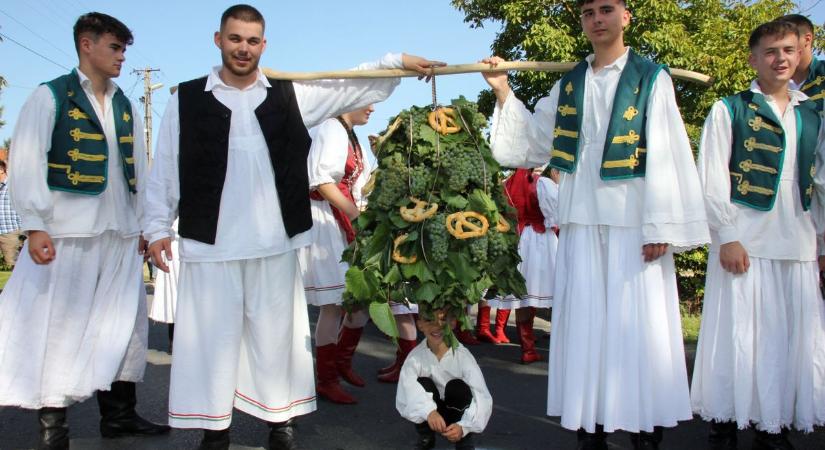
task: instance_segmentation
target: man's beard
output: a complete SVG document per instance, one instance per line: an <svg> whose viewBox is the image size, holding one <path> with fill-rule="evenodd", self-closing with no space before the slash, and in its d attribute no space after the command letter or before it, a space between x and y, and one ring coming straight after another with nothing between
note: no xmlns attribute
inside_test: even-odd
<svg viewBox="0 0 825 450"><path fill-rule="evenodd" d="M258 64L259 60L255 60L251 59L249 61L250 65L245 68L242 68L232 65L233 60L231 54L227 55L222 53L223 68L224 67L236 76L245 76L250 74L258 70Z"/></svg>

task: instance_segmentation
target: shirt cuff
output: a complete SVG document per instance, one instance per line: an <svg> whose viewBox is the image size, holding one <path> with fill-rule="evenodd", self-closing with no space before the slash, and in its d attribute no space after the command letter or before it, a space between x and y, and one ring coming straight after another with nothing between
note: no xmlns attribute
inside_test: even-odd
<svg viewBox="0 0 825 450"><path fill-rule="evenodd" d="M384 68L397 69L403 69L403 53L388 53L384 55L380 61L380 65Z"/></svg>
<svg viewBox="0 0 825 450"><path fill-rule="evenodd" d="M45 223L39 216L33 215L21 215L21 229L27 232L34 231L44 231L48 232Z"/></svg>
<svg viewBox="0 0 825 450"><path fill-rule="evenodd" d="M735 226L730 225L726 225L719 228L717 232L720 239L719 245L721 245L733 242L740 240Z"/></svg>
<svg viewBox="0 0 825 450"><path fill-rule="evenodd" d="M147 233L144 234L144 239L146 239L150 245L162 239L169 238L174 238L174 232L169 229L169 230Z"/></svg>

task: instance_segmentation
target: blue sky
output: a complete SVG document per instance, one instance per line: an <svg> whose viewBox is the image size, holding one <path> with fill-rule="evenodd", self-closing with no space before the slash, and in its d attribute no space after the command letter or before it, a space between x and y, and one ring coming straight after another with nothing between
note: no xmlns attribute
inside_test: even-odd
<svg viewBox="0 0 825 450"><path fill-rule="evenodd" d="M93 9L117 17L132 28L136 43L128 50L125 69L116 81L128 96L136 100L142 95L142 82L130 70L148 66L162 70L153 74L153 81L166 84L153 95L155 128L159 125L169 94L167 87L205 74L212 66L220 63L220 54L211 40L222 12L236 1L150 0L137 1L89 0L1 0L0 5L0 32L54 61L50 62L8 40L0 44L0 73L10 82L0 97L5 125L0 131L0 141L12 135L18 112L27 97L38 84L67 72L61 65L70 68L77 64L70 30L76 17ZM262 58L262 66L289 71L337 70L349 68L361 62L374 60L387 52L406 52L455 64L475 62L489 53L498 25L490 23L485 29L470 29L459 12L452 8L448 0L387 1L363 0L346 2L329 0L271 0L266 2L250 0L266 17L268 46ZM430 85L413 79L405 79L390 100L378 105L369 124L357 130L362 139L385 128L389 117L414 104L429 104L431 97ZM442 103L461 94L473 100L486 85L479 74L439 77L437 84ZM825 3L820 0L802 0L801 5L819 24L825 20Z"/></svg>

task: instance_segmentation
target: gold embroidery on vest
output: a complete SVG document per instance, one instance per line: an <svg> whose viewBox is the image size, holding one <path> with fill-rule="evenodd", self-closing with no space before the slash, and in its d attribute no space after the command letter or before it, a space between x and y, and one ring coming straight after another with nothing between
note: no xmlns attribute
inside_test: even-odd
<svg viewBox="0 0 825 450"><path fill-rule="evenodd" d="M737 178L738 184L736 188L739 193L743 195L747 195L750 193L755 193L770 196L774 194L774 191L771 189L759 186L752 186L749 181L742 179L744 178L742 174L731 172L731 175Z"/></svg>
<svg viewBox="0 0 825 450"><path fill-rule="evenodd" d="M130 186L135 186L136 184L136 178L130 178L128 182Z"/></svg>
<svg viewBox="0 0 825 450"><path fill-rule="evenodd" d="M574 89L572 83L573 82L568 82L568 83L565 87L565 91L568 96L571 95Z"/></svg>
<svg viewBox="0 0 825 450"><path fill-rule="evenodd" d="M104 134L82 132L79 128L75 128L70 131L70 135L76 143L83 139L92 140L96 140L100 141L104 140Z"/></svg>
<svg viewBox="0 0 825 450"><path fill-rule="evenodd" d="M567 130L563 129L562 128L557 126L554 131L554 138L561 136L577 139L578 137L578 132L576 131Z"/></svg>
<svg viewBox="0 0 825 450"><path fill-rule="evenodd" d="M627 135L618 135L613 137L612 142L614 144L620 144L624 143L629 145L637 143L640 139L640 135L637 134L634 130L630 130Z"/></svg>
<svg viewBox="0 0 825 450"><path fill-rule="evenodd" d="M752 129L754 131L759 131L764 128L777 134L781 134L784 132L781 128L773 126L765 122L759 115L754 118L749 120L748 124Z"/></svg>
<svg viewBox="0 0 825 450"><path fill-rule="evenodd" d="M640 87L636 87L634 90L634 95L638 95L639 91L640 91L639 88Z"/></svg>
<svg viewBox="0 0 825 450"><path fill-rule="evenodd" d="M124 143L133 144L134 142L134 136L132 136L131 134L127 136L123 136L119 138L119 143L124 144Z"/></svg>
<svg viewBox="0 0 825 450"><path fill-rule="evenodd" d="M779 153L783 150L781 147L773 146L768 144L760 143L756 141L755 137L751 137L744 141L744 146L748 152L752 152L755 149L769 151L775 153Z"/></svg>
<svg viewBox="0 0 825 450"><path fill-rule="evenodd" d="M813 177L815 176L816 169L815 164L812 164L810 170L810 176Z"/></svg>
<svg viewBox="0 0 825 450"><path fill-rule="evenodd" d="M85 119L89 119L89 116L81 111L80 109L76 107L68 112L69 117L70 117L75 120Z"/></svg>
<svg viewBox="0 0 825 450"><path fill-rule="evenodd" d="M823 76L818 76L818 77L802 87L801 90L804 91L814 86L817 86L825 82L825 75L821 75Z"/></svg>
<svg viewBox="0 0 825 450"><path fill-rule="evenodd" d="M759 107L757 104L753 103L749 103L748 106L751 109L755 111L758 111Z"/></svg>
<svg viewBox="0 0 825 450"><path fill-rule="evenodd" d="M123 160L128 164L134 164L135 161L134 157L128 157Z"/></svg>
<svg viewBox="0 0 825 450"><path fill-rule="evenodd" d="M72 185L76 185L80 183L103 183L106 177L100 176L83 175L78 172L68 174L68 178Z"/></svg>
<svg viewBox="0 0 825 450"><path fill-rule="evenodd" d="M813 193L813 185L809 185L805 192L806 196L811 197Z"/></svg>
<svg viewBox="0 0 825 450"><path fill-rule="evenodd" d="M824 90L818 94L814 95L809 97L809 99L813 101L817 101L821 99L825 99L825 90Z"/></svg>
<svg viewBox="0 0 825 450"><path fill-rule="evenodd" d="M568 105L562 105L558 107L558 109L559 113L563 116L574 115L578 114L576 108Z"/></svg>
<svg viewBox="0 0 825 450"><path fill-rule="evenodd" d="M557 149L553 148L551 152L551 158L558 157L570 162L572 162L576 159L574 155L564 151Z"/></svg>
<svg viewBox="0 0 825 450"><path fill-rule="evenodd" d="M777 170L771 167L765 166L760 164L756 164L750 159L739 162L739 167L746 173L752 170L772 174L778 174Z"/></svg>
<svg viewBox="0 0 825 450"><path fill-rule="evenodd" d="M69 97L73 97L74 95L74 91L70 90L67 92L67 96Z"/></svg>
<svg viewBox="0 0 825 450"><path fill-rule="evenodd" d="M630 157L626 159L618 160L605 161L603 164L603 168L607 169L624 168L632 168L637 167L640 163L640 154L646 153L646 148L637 148L634 154L630 155Z"/></svg>
<svg viewBox="0 0 825 450"><path fill-rule="evenodd" d="M69 174L71 169L71 165L66 164L48 163L48 167L65 170L67 174Z"/></svg>
<svg viewBox="0 0 825 450"><path fill-rule="evenodd" d="M98 155L81 153L78 149L71 149L67 154L74 162L79 160L93 162L98 162L106 160L106 155Z"/></svg>
<svg viewBox="0 0 825 450"><path fill-rule="evenodd" d="M128 113L124 111L122 118L124 122L129 122L131 119L131 117Z"/></svg>
<svg viewBox="0 0 825 450"><path fill-rule="evenodd" d="M625 111L623 115L623 118L628 121L631 121L635 116L639 114L639 111L633 106L629 106Z"/></svg>

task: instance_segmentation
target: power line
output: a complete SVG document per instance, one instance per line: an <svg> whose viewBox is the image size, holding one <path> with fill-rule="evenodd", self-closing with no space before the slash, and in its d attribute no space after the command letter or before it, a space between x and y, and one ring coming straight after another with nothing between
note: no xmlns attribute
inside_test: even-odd
<svg viewBox="0 0 825 450"><path fill-rule="evenodd" d="M4 33L0 33L0 37L8 40L16 44L34 54L44 59L45 60L50 62L68 71L71 71L71 69L43 55L12 38Z"/></svg>
<svg viewBox="0 0 825 450"><path fill-rule="evenodd" d="M3 10L0 10L0 12L8 17L23 27L37 37L51 46L56 49L63 54L71 58L74 58L74 56L69 54L50 41L33 30L19 20Z"/></svg>

